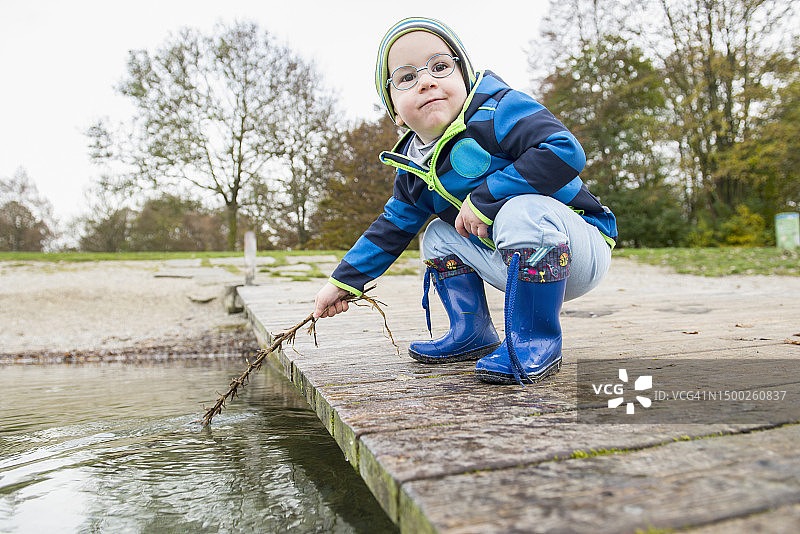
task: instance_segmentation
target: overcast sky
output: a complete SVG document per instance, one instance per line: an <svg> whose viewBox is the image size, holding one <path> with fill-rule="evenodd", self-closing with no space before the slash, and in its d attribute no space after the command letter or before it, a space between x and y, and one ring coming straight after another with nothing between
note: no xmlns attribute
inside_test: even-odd
<svg viewBox="0 0 800 534"><path fill-rule="evenodd" d="M518 0L494 2L467 0L437 2L409 0L391 2L298 0L294 1L244 0L140 0L133 2L101 0L0 0L0 177L10 177L22 166L46 198L53 204L57 218L62 221L86 211L84 191L98 171L88 162L86 128L100 117L122 120L132 113L132 106L113 89L124 76L129 49L155 50L180 28L190 26L209 33L216 22L253 21L317 65L326 85L337 93L342 109L350 119L378 117L372 107L379 102L373 86L374 58L380 38L395 21L410 16L427 16L443 20L459 34L477 70L492 69L514 87L529 91L531 77L526 62L531 39L539 39L539 23L548 5L547 0Z"/></svg>

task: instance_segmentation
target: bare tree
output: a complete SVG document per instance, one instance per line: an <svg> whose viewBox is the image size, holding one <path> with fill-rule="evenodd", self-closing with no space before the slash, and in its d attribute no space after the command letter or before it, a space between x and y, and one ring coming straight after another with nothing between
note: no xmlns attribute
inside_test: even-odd
<svg viewBox="0 0 800 534"><path fill-rule="evenodd" d="M307 64L252 23L237 23L229 27L218 25L213 36L205 36L192 29L184 29L153 53L142 50L130 52L127 77L117 89L135 102L137 113L128 132L114 133L105 121L100 121L86 132L91 140L92 155L98 162L124 165L124 172L111 170L106 172L106 185L120 187L147 182L153 187L180 186L213 193L227 207L228 249L235 249L242 190L249 184L265 180L268 163L285 154L284 138L291 133L287 114L296 111L286 108L299 78L314 84L318 83L314 77L306 77Z"/></svg>
<svg viewBox="0 0 800 534"><path fill-rule="evenodd" d="M265 211L269 225L278 244L285 246L304 248L311 238L309 227L309 220L330 177L328 159L339 139L336 114L334 109L335 101L317 86L315 79L317 75L309 65L297 71L286 95L286 125L281 147L281 168L275 172L268 195L271 210Z"/></svg>
<svg viewBox="0 0 800 534"><path fill-rule="evenodd" d="M550 6L540 25L540 38L531 40L528 62L535 79L534 83L538 87L548 75L552 74L554 66L568 64L570 57L580 57L585 50L596 46L610 36L619 37L625 40L633 40L638 32L633 21L643 16L644 10L643 3L632 0L617 0L613 2L600 0L550 0Z"/></svg>

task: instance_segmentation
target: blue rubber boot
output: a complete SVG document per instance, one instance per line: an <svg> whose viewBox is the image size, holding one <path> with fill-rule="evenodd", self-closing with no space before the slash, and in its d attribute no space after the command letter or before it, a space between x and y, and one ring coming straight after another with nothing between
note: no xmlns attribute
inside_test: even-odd
<svg viewBox="0 0 800 534"><path fill-rule="evenodd" d="M409 355L420 362L436 364L478 359L490 353L500 345L500 339L492 323L485 294L483 282L476 272L454 255L427 261L428 267L425 277L424 292L422 304L426 311L426 319L429 332L431 331L430 314L428 303L428 294L431 278L448 315L450 322L449 332L437 339L412 342L409 347Z"/></svg>
<svg viewBox="0 0 800 534"><path fill-rule="evenodd" d="M562 360L562 335L559 316L563 302L570 261L570 253L567 245L539 250L528 249L502 251L509 268L509 275L505 298L506 338L497 350L476 363L476 376L482 381L495 384L513 384L534 383L559 372Z"/></svg>

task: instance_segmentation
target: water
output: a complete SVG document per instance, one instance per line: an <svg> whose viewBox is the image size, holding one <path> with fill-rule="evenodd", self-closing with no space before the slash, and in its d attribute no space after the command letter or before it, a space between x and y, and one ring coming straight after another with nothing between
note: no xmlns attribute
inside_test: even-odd
<svg viewBox="0 0 800 534"><path fill-rule="evenodd" d="M201 428L197 421L215 399L215 390L225 390L232 376L240 374L244 363L231 360L219 362L178 362L143 365L118 364L23 366L0 367L0 533L79 532L145 532L149 533L220 532L394 532L395 528L309 407L286 380L270 369L262 370L209 428Z"/></svg>

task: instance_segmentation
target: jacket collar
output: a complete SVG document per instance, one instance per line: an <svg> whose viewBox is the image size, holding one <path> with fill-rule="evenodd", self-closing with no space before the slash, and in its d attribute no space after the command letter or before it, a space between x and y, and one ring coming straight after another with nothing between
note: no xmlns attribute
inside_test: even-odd
<svg viewBox="0 0 800 534"><path fill-rule="evenodd" d="M447 129L440 139L444 139L448 138L447 131L456 128L463 128L472 116L485 101L498 92L509 87L492 72L487 70L482 72L477 73L477 81L473 86L472 91L468 94L460 113ZM405 132L391 150L392 153L404 155L409 142L415 134L412 130Z"/></svg>

